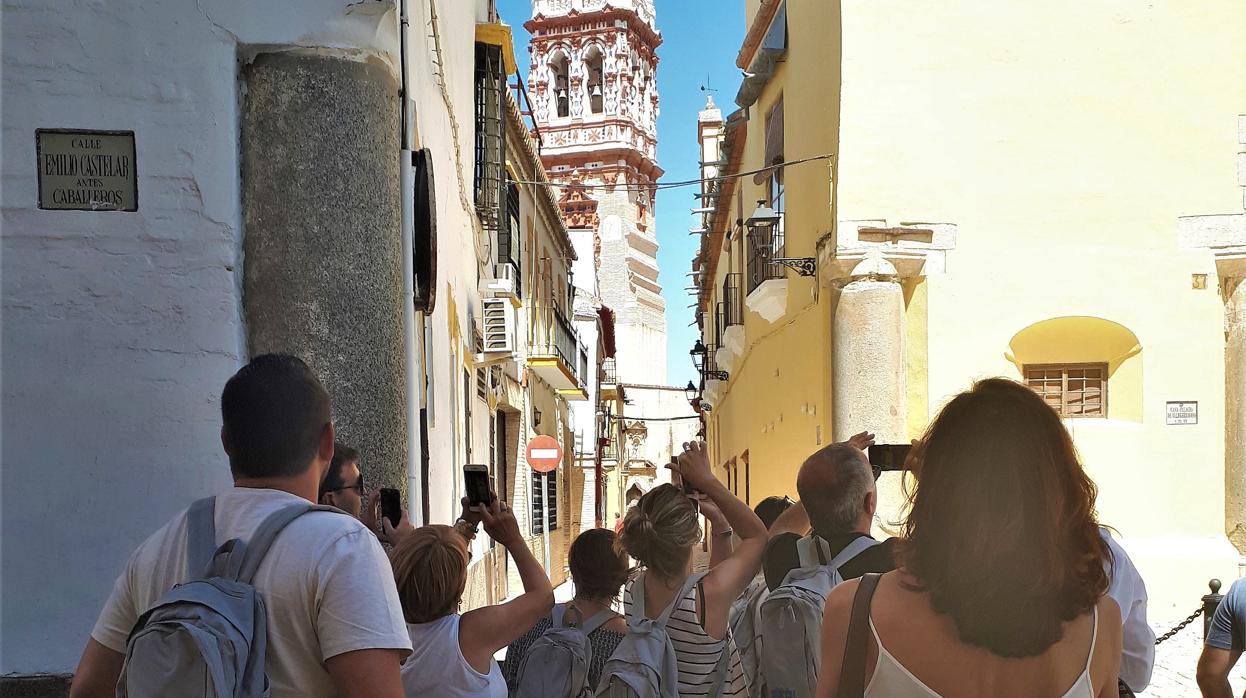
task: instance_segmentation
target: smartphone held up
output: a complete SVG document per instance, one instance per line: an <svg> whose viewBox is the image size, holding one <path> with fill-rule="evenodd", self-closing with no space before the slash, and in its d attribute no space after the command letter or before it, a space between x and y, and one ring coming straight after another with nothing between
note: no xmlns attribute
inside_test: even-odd
<svg viewBox="0 0 1246 698"><path fill-rule="evenodd" d="M912 448L912 444L873 444L868 447L868 460L876 472L897 471L902 471Z"/></svg>
<svg viewBox="0 0 1246 698"><path fill-rule="evenodd" d="M493 496L488 467L484 465L470 464L464 466L464 484L469 506L474 507L482 505L487 506L492 502Z"/></svg>

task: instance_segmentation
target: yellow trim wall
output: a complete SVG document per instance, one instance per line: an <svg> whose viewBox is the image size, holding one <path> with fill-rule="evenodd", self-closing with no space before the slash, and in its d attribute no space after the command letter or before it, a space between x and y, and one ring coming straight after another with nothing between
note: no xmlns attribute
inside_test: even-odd
<svg viewBox="0 0 1246 698"><path fill-rule="evenodd" d="M950 251L927 254L925 267L901 269L905 306L906 433L916 438L945 401L980 377L1021 377L1025 363L1108 362L1108 417L1065 420L1098 487L1100 521L1115 528L1148 582L1154 620L1175 619L1204 592L1207 578L1235 579L1239 554L1224 536L1224 304L1207 251L1178 249L1177 218L1188 215L1242 210L1237 170L1237 115L1246 113L1246 21L1240 1L1088 4L1066 0L1041 5L958 0L925 6L850 0L834 3L788 1L788 52L750 112L740 172L763 166L766 113L781 95L784 102L786 161L831 153L833 161L786 167L786 257L818 257L823 263L818 282L787 274L787 312L772 323L746 310L743 346L708 418L713 455L718 466L749 452L751 502L772 494L794 494L794 474L805 457L831 438L831 331L837 300L836 245L856 241L855 221L883 221L888 226L943 224L956 231ZM746 271L738 241L721 250L707 308L714 309L726 273ZM1198 425L1165 424L1166 401L1198 401ZM765 191L746 176L730 209L747 218ZM887 519L898 516L898 488L889 486ZM1191 284L1193 274L1209 275L1206 289Z"/></svg>

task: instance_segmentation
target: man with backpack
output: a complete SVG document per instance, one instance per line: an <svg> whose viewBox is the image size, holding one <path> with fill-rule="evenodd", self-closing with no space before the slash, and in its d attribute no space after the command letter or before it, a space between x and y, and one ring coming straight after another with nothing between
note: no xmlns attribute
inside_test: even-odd
<svg viewBox="0 0 1246 698"><path fill-rule="evenodd" d="M375 536L357 519L333 508L313 506L335 447L328 394L304 362L288 355L261 355L230 378L222 394L222 443L235 481L232 490L197 502L146 540L130 558L101 614L79 664L71 690L72 698L171 695L240 696L264 695L267 686L273 696L403 696L398 667L411 648L389 563Z"/></svg>
<svg viewBox="0 0 1246 698"><path fill-rule="evenodd" d="M848 442L832 444L814 453L803 465L796 479L800 502L783 513L775 523L764 554L763 567L769 592L756 605L754 628L761 695L794 698L812 695L816 685L823 607L829 590L839 583L872 572L885 572L894 569L894 538L880 543L869 536L877 503L877 489L872 469L862 450L873 439L869 434L860 434Z"/></svg>

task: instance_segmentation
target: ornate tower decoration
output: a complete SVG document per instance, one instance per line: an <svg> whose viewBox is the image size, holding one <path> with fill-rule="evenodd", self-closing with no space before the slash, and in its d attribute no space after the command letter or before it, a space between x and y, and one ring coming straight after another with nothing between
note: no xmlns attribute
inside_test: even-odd
<svg viewBox="0 0 1246 698"><path fill-rule="evenodd" d="M656 258L658 247L653 215L656 182L663 172L656 162L658 95L656 84L657 48L663 39L657 29L653 0L533 0L533 16L524 26L532 35L527 89L532 101L543 161L551 178L561 186L560 203L571 234L593 234L602 302L617 313L619 381L624 383L659 384L666 383L666 320Z"/></svg>

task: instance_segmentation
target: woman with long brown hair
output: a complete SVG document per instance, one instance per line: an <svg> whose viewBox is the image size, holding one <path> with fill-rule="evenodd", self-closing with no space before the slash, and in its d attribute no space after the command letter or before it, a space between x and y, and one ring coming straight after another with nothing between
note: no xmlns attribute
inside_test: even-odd
<svg viewBox="0 0 1246 698"><path fill-rule="evenodd" d="M818 698L899 698L1029 696L1037 698L1101 698L1116 696L1121 646L1120 611L1106 594L1110 556L1095 519L1096 487L1082 468L1070 438L1057 414L1034 392L1011 380L988 378L946 404L908 461L915 478L896 572L842 583L828 596L823 625Z"/></svg>

